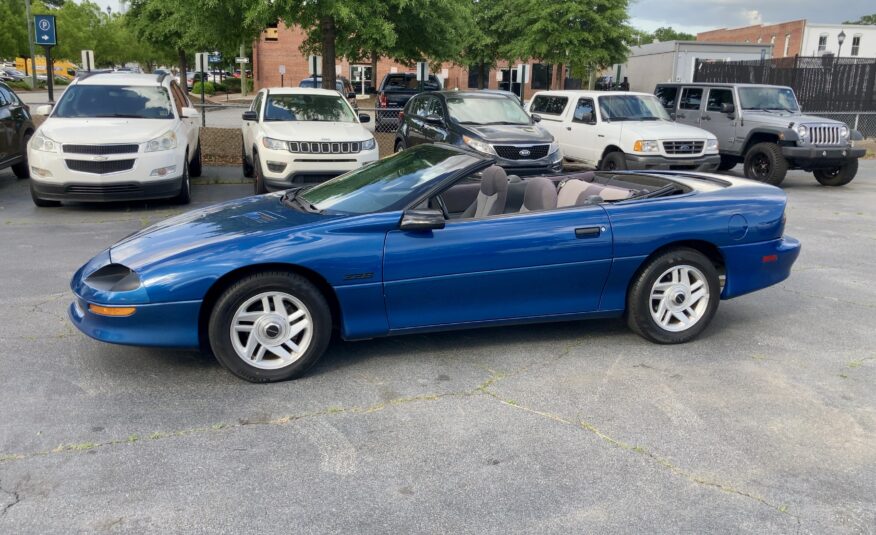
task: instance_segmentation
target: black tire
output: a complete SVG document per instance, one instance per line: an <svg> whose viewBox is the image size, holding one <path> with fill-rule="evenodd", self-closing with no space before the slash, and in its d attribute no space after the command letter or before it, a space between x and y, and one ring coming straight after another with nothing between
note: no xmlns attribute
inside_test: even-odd
<svg viewBox="0 0 876 535"><path fill-rule="evenodd" d="M199 142L196 153L191 161L188 166L188 173L189 177L200 177L202 173L202 154L201 147Z"/></svg>
<svg viewBox="0 0 876 535"><path fill-rule="evenodd" d="M600 163L600 169L608 171L623 170L628 169L624 153L619 151L615 151L605 155Z"/></svg>
<svg viewBox="0 0 876 535"><path fill-rule="evenodd" d="M774 143L770 142L762 142L753 146L746 152L744 162L744 173L747 178L776 186L780 185L784 179L788 170L788 162L781 153L780 147Z"/></svg>
<svg viewBox="0 0 876 535"><path fill-rule="evenodd" d="M191 203L191 182L189 174L189 165L183 165L183 175L181 178L181 184L180 191L176 196L172 198L172 203L180 205L185 205Z"/></svg>
<svg viewBox="0 0 876 535"><path fill-rule="evenodd" d="M29 172L29 167L27 159L27 146L28 142L31 137L31 133L26 133L23 139L22 149L25 159L20 162L11 166L11 168L15 176L19 179L25 179L30 177Z"/></svg>
<svg viewBox="0 0 876 535"><path fill-rule="evenodd" d="M717 168L718 171L728 171L734 168L738 163L738 159L732 156L728 156L720 155L720 162Z"/></svg>
<svg viewBox="0 0 876 535"><path fill-rule="evenodd" d="M48 208L49 207L57 207L61 205L61 201L49 200L43 199L39 197L37 193L35 192L33 182L31 182L30 187L30 191L33 203L38 207Z"/></svg>
<svg viewBox="0 0 876 535"><path fill-rule="evenodd" d="M254 174L254 170L252 164L248 160L245 151L244 147L242 145L241 151L242 165L242 169L244 177L249 178L253 178Z"/></svg>
<svg viewBox="0 0 876 535"><path fill-rule="evenodd" d="M254 180L254 193L257 195L268 193L267 187L265 183L259 157L255 151L253 154Z"/></svg>
<svg viewBox="0 0 876 535"><path fill-rule="evenodd" d="M819 183L825 186L836 187L846 185L854 179L858 170L858 159L849 159L842 166L831 169L817 169L812 172Z"/></svg>
<svg viewBox="0 0 876 535"><path fill-rule="evenodd" d="M404 140L402 139L398 139L395 144L394 148L394 152L397 153L402 151L406 148L406 144Z"/></svg>
<svg viewBox="0 0 876 535"><path fill-rule="evenodd" d="M626 317L629 327L639 335L655 343L666 344L684 343L696 337L706 328L716 312L720 296L720 286L718 273L711 261L698 251L688 248L676 248L668 251L649 261L633 282L628 292ZM655 304L651 297L654 287L672 268L681 268L685 266L695 268L704 279L704 285L708 287L708 294L702 298L709 299L706 303L694 302L689 306L691 310L701 304L702 308L698 312L698 319L688 327L677 331L667 329L656 320L652 314L662 314L661 310L668 310L671 321L679 322L671 310L679 306L679 313L689 317L680 308L690 301L690 296L698 292L699 288L692 292L685 292L683 285L665 290L667 298L671 295L684 300L678 303L671 299L665 303L659 301Z"/></svg>
<svg viewBox="0 0 876 535"><path fill-rule="evenodd" d="M302 276L286 272L265 272L249 276L235 283L222 294L211 311L208 330L210 347L219 362L235 375L248 381L260 383L282 381L299 377L319 359L325 351L331 338L332 322L330 310L325 297L315 286ZM310 341L303 353L287 365L273 369L264 369L245 361L236 351L231 337L232 325L236 312L250 300L266 292L282 292L300 301L310 315ZM277 364L282 364L282 360L276 360L276 356L265 350L263 358L274 359ZM247 339L253 334L242 333L237 341L238 345L244 345L243 338Z"/></svg>

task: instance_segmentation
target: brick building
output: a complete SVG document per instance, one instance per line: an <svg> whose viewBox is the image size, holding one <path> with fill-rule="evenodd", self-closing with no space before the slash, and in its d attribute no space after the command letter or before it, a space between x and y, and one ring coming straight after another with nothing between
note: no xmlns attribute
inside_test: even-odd
<svg viewBox="0 0 876 535"><path fill-rule="evenodd" d="M843 57L876 57L876 26L843 24L814 24L803 19L771 25L757 25L731 29L720 29L697 34L697 41L731 43L773 44L773 57L816 56L831 54ZM840 34L846 36L841 48L839 44Z"/></svg>
<svg viewBox="0 0 876 535"><path fill-rule="evenodd" d="M281 79L279 69L281 65L285 66L284 86L298 86L299 82L308 76L307 58L300 53L299 48L306 38L306 34L298 27L287 27L281 23L274 27L267 28L253 45L253 74L256 88L281 86ZM352 81L356 89L360 90L359 80L363 73L367 86L378 87L385 74L392 72L414 72L414 67L403 65L383 57L378 61L376 76L372 75L370 58L357 62L351 62L344 58L338 58L336 65L336 74L347 78ZM451 63L444 63L434 74L441 77L444 88L457 88L464 89L477 87L477 72ZM531 75L529 83L525 84L525 94L530 95L533 90L546 89L550 86L553 71L550 66L530 62ZM485 82L485 87L508 89L508 81L509 73L507 68L490 70ZM501 75L505 81L501 82L497 79Z"/></svg>

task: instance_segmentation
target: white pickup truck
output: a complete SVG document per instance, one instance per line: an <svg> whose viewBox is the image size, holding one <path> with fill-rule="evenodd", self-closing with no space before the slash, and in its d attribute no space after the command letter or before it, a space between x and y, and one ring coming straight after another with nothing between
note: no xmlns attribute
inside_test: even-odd
<svg viewBox="0 0 876 535"><path fill-rule="evenodd" d="M658 100L651 94L626 92L576 91L543 91L535 93L525 108L539 123L555 137L566 159L604 170L645 169L686 169L702 171L714 171L720 163L717 137L700 128L683 125L673 121Z"/></svg>

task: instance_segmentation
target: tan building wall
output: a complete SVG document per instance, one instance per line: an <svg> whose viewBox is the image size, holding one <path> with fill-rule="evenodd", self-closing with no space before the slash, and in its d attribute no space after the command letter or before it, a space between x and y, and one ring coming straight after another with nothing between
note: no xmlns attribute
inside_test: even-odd
<svg viewBox="0 0 876 535"><path fill-rule="evenodd" d="M697 34L697 41L733 43L774 44L772 54L774 58L789 57L802 54L802 48L806 24L806 20L798 20L778 24L768 25L757 25L732 29L720 29Z"/></svg>

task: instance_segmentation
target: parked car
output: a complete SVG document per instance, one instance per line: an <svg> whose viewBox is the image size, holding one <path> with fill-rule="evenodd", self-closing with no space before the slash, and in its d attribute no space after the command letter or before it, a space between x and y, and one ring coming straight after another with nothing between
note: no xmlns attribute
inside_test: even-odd
<svg viewBox="0 0 876 535"><path fill-rule="evenodd" d="M256 95L249 111L243 112L243 174L254 179L255 194L265 193L272 189L285 189L297 183L307 181L324 181L377 160L380 154L374 137L363 125L372 119L366 114L357 115L346 99L335 91L322 89L294 88L270 88L260 90Z"/></svg>
<svg viewBox="0 0 876 535"><path fill-rule="evenodd" d="M55 106L40 106L36 112L47 117L37 130L29 144L28 157L31 174L31 192L34 204L41 207L56 206L62 201L109 201L171 198L180 205L190 202L190 177L201 176L201 152L199 140L199 115L177 83L168 75L103 73L79 76L68 86Z"/></svg>
<svg viewBox="0 0 876 535"><path fill-rule="evenodd" d="M567 159L605 170L642 169L687 169L705 171L715 170L720 162L717 138L705 130L673 122L654 96L642 93L574 90L576 91L543 91L535 93L529 104L528 111L539 118L541 126L553 134Z"/></svg>
<svg viewBox="0 0 876 535"><path fill-rule="evenodd" d="M376 103L377 110L375 120L377 131L387 131L394 130L400 123L399 112L415 94L425 91L437 91L442 89L441 81L431 73L426 81L421 82L417 80L415 73L388 73L384 77L378 89L378 97Z"/></svg>
<svg viewBox="0 0 876 535"><path fill-rule="evenodd" d="M351 83L347 78L340 76L336 78L336 91L345 97L353 108L358 112L358 106L356 96ZM321 75L316 77L310 77L303 79L299 82L299 87L304 88L322 88L322 79Z"/></svg>
<svg viewBox="0 0 876 535"><path fill-rule="evenodd" d="M677 122L698 126L715 134L720 140L721 170L728 170L743 162L746 177L779 186L789 169L799 169L812 172L819 183L826 186L841 186L850 182L857 173L858 159L866 153L865 149L852 146L854 141L863 139L861 133L851 129L842 122L802 113L793 90L789 87L752 84L659 84L654 92Z"/></svg>
<svg viewBox="0 0 876 535"><path fill-rule="evenodd" d="M0 82L0 169L10 167L17 178L28 178L29 172L27 157L27 144L34 132L35 128L28 106L22 102L15 92L4 83Z"/></svg>
<svg viewBox="0 0 876 535"><path fill-rule="evenodd" d="M312 188L246 198L191 212L140 231L97 255L74 274L71 286L76 297L68 310L72 323L85 334L102 341L121 344L209 349L235 375L253 382L280 381L300 376L324 354L334 331L347 340L426 331L624 316L632 330L654 343L682 343L699 336L715 315L718 303L786 280L801 248L797 240L783 235L786 197L780 189L742 179L669 172L601 173L525 178L513 183L489 155L444 144L419 145ZM455 214L450 202L475 204L475 210Z"/></svg>
<svg viewBox="0 0 876 535"><path fill-rule="evenodd" d="M6 81L22 81L28 78L26 74L14 68L10 67L7 67L0 69L0 75L2 75Z"/></svg>
<svg viewBox="0 0 876 535"><path fill-rule="evenodd" d="M563 157L553 135L538 125L524 110L515 96L474 90L470 91L447 91L422 93L410 99L404 109L400 125L396 133L394 147L396 152L422 143L447 143L470 148L495 158L497 163L510 173L518 175L541 174L561 171Z"/></svg>

